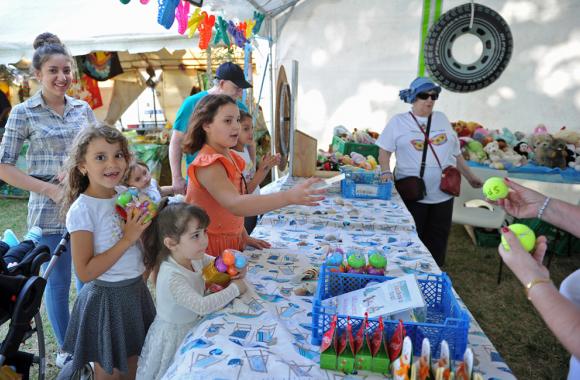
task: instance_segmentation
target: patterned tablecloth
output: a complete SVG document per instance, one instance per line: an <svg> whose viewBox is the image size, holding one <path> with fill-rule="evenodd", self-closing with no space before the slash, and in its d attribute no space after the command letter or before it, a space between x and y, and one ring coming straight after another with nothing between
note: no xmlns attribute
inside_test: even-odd
<svg viewBox="0 0 580 380"><path fill-rule="evenodd" d="M294 379L298 378L335 379L342 378L357 379L385 378L369 372L348 376L338 372L321 370L319 366L319 347L311 344L311 316L313 297L316 281L301 281L302 274L309 268L319 266L323 260L322 255L329 246L339 246L345 249L379 249L388 257L388 275L397 276L407 273L422 275L441 272L432 257L418 238L411 215L395 193L391 201L377 200L343 199L337 187L331 188L325 200L318 207L291 206L264 215L251 236L270 241L272 249L260 251L246 251L249 261L247 280L249 284L248 291L222 310L208 316L188 334L177 353L173 364L164 376L164 380L197 379ZM484 374L484 379L515 379L510 370L472 316L468 342L475 355L474 367ZM262 192L272 192L289 188L301 179L285 177L266 187Z"/></svg>

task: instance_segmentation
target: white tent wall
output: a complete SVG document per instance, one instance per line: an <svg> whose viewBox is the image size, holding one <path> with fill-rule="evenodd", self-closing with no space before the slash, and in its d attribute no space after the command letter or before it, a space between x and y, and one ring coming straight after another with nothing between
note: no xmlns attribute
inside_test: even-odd
<svg viewBox="0 0 580 380"><path fill-rule="evenodd" d="M333 127L340 124L350 128L371 128L380 133L390 117L397 113L407 111L410 107L398 99L398 90L406 87L417 75L420 34L423 1L347 0L300 1L285 20L284 14L274 20L280 30L275 39L275 66L284 64L288 75L291 60L299 61L299 81L297 97L297 128L317 138L323 149L330 143ZM464 94L445 91L435 107L453 120L474 120L491 129L508 128L513 131L531 132L538 123L545 123L552 133L564 125L579 130L580 90L580 2L572 0L515 0L511 1L483 0L478 2L497 11L507 21L513 35L514 47L510 63L497 81L482 90ZM444 0L442 13L468 1Z"/></svg>

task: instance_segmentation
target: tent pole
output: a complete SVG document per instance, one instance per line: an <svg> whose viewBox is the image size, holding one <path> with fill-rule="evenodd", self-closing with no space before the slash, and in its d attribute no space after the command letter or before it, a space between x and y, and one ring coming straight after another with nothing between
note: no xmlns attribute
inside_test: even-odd
<svg viewBox="0 0 580 380"><path fill-rule="evenodd" d="M206 49L206 74L208 78L208 89L212 87L213 87L213 80L212 61L211 56L212 52L211 45Z"/></svg>
<svg viewBox="0 0 580 380"><path fill-rule="evenodd" d="M270 62L269 70L270 78L270 124L271 146L271 154L275 156L275 143L276 139L275 122L274 120L275 116L275 100L274 85L275 87L273 65L274 65L273 44L273 19L268 16L267 19L268 24L269 42L269 56L271 57ZM273 177L275 181L279 178L279 174L278 170L272 169L274 174Z"/></svg>

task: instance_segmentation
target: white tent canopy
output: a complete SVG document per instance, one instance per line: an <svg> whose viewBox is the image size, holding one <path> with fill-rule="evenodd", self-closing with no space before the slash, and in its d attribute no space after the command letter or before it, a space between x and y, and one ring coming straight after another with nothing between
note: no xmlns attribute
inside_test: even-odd
<svg viewBox="0 0 580 380"><path fill-rule="evenodd" d="M134 0L125 5L118 0L60 0L38 1L2 0L0 4L0 64L15 63L22 58L30 59L33 53L32 42L37 35L46 31L56 34L67 46L73 55L80 55L99 50L110 51L127 51L131 53L157 51L163 48L170 50L184 49L197 46L197 37L190 39L177 33L177 21L168 31L157 22L157 0L151 0L145 6L138 0ZM203 6L214 14L222 15L230 19L244 20L252 17L255 10L274 15L298 1L290 0L206 0Z"/></svg>

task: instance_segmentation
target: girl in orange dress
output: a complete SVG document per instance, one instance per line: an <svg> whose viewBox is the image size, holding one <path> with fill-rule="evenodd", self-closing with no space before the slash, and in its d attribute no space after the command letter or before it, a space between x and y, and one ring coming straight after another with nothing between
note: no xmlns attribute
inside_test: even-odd
<svg viewBox="0 0 580 380"><path fill-rule="evenodd" d="M189 178L186 196L186 202L197 205L205 209L210 218L208 233L209 242L207 253L217 257L226 247L243 251L249 238L244 227L244 217L257 215L293 204L313 206L323 199L324 190L313 189L312 185L321 180L312 178L286 191L266 195L248 194L242 174L245 164L243 158L230 149L236 145L240 131L239 110L234 100L227 95L208 95L198 103L190 121L184 141L183 151L192 154L199 152L187 170ZM267 242L257 241L253 245L268 247Z"/></svg>

